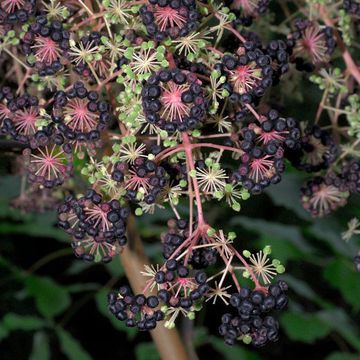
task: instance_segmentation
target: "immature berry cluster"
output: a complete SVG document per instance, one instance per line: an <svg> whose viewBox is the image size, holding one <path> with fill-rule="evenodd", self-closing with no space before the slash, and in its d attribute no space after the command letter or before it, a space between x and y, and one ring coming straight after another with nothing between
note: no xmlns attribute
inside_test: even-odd
<svg viewBox="0 0 360 360"><path fill-rule="evenodd" d="M222 319L222 323L219 329L219 333L224 337L225 343L232 346L239 337L246 343L251 343L257 347L263 346L269 341L277 341L279 325L278 321L272 316L267 314L274 310L281 310L285 308L288 302L287 294L288 286L283 280L277 283L269 286L267 294L256 290L251 290L245 287L241 288L239 292L232 295L230 299L230 304L239 312L235 315L228 313L223 315Z"/></svg>

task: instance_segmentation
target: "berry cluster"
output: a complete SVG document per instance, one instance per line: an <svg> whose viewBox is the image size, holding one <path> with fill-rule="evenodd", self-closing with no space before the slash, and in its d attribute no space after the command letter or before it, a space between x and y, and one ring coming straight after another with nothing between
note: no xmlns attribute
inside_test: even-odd
<svg viewBox="0 0 360 360"><path fill-rule="evenodd" d="M154 277L154 281L158 284L159 289L158 296L166 305L173 307L180 307L189 310L193 305L194 301L198 300L208 292L209 288L207 282L207 275L203 272L196 272L195 276L191 276L189 268L185 266L173 259L168 259L165 264L165 269L157 272Z"/></svg>
<svg viewBox="0 0 360 360"><path fill-rule="evenodd" d="M315 217L321 217L328 214L342 206L346 205L349 194L348 189L342 178L330 172L326 177L317 176L307 182L301 189L302 196L301 199L303 207Z"/></svg>
<svg viewBox="0 0 360 360"><path fill-rule="evenodd" d="M106 54L98 60L91 57L91 61L87 59L80 57L79 59L75 56L79 54L71 54L70 58L74 60L75 64L73 68L75 72L85 78L95 80L94 75L91 71L90 66L92 66L96 73L99 78L105 78L105 74L107 69L103 69L109 67L109 64L106 64ZM96 31L91 31L90 33L84 36L80 40L80 48L86 49L90 49L95 48L101 45L101 34Z"/></svg>
<svg viewBox="0 0 360 360"><path fill-rule="evenodd" d="M277 84L279 81L282 75L289 71L289 42L292 40L289 40L286 42L282 40L272 40L266 47L266 54L270 56L272 61L273 73L273 84Z"/></svg>
<svg viewBox="0 0 360 360"><path fill-rule="evenodd" d="M71 196L66 197L65 202L58 208L58 225L73 237L72 246L76 255L81 258L88 261L98 261L109 262L120 250L126 243L127 240L125 235L126 227L126 220L129 215L130 211L127 207L122 207L118 201L114 199L109 202L104 202L102 196L94 190L89 189L84 196L79 199L75 199Z"/></svg>
<svg viewBox="0 0 360 360"><path fill-rule="evenodd" d="M264 14L267 10L270 2L270 0L257 0L249 1L235 0L226 2L230 4L231 11L232 10L236 16L234 23L236 25L250 26L254 18Z"/></svg>
<svg viewBox="0 0 360 360"><path fill-rule="evenodd" d="M35 12L36 0L21 1L5 0L0 3L0 25L4 25L11 28L13 25L25 23Z"/></svg>
<svg viewBox="0 0 360 360"><path fill-rule="evenodd" d="M168 259L173 253L185 240L189 236L188 228L189 226L187 221L183 219L175 220L172 219L168 221L169 228L168 232L164 233L161 238L162 242L163 255L165 259Z"/></svg>
<svg viewBox="0 0 360 360"><path fill-rule="evenodd" d="M337 158L339 151L337 144L336 144L332 135L318 126L315 125L309 128L306 128L300 142L300 147L291 151L290 152L288 157L292 164L292 165L301 170L308 172L318 172L319 170L328 168Z"/></svg>
<svg viewBox="0 0 360 360"><path fill-rule="evenodd" d="M281 175L284 171L284 153L289 149L296 149L299 144L300 132L297 121L292 118L282 118L276 110L271 110L257 122L253 122L240 131L242 139L240 146L244 153L241 157L241 164L238 170L233 175L237 180L242 182L243 186L254 193L258 193L264 188L272 184L278 183L281 179Z"/></svg>
<svg viewBox="0 0 360 360"><path fill-rule="evenodd" d="M353 260L354 266L356 271L359 272L360 272L360 254L358 255L356 255Z"/></svg>
<svg viewBox="0 0 360 360"><path fill-rule="evenodd" d="M278 283L270 286L267 294L256 290L251 290L245 287L241 288L240 293L233 294L230 299L230 304L239 311L237 315L232 315L228 313L223 315L222 319L222 323L219 329L220 335L224 337L225 343L232 346L239 337L246 343L251 343L257 347L263 346L269 341L277 341L278 337L279 322L272 316L266 314L273 310L281 310L285 308L288 302L287 294L288 286L284 281L279 281Z"/></svg>
<svg viewBox="0 0 360 360"><path fill-rule="evenodd" d="M75 141L84 142L88 141L93 142L100 138L100 134L109 124L111 120L110 104L103 100L99 100L99 96L97 92L92 90L88 91L83 83L78 80L69 91L57 91L54 96L54 102L52 114L52 121L57 124L57 128L65 138L70 141Z"/></svg>
<svg viewBox="0 0 360 360"><path fill-rule="evenodd" d="M70 36L70 32L64 29L62 23L56 20L49 22L46 16L41 15L36 17L36 22L30 25L29 30L24 35L22 40L21 49L27 57L27 61L29 65L35 67L41 76L53 75L61 70L63 66L60 61L62 57L66 56L67 52L70 47L69 42Z"/></svg>
<svg viewBox="0 0 360 360"><path fill-rule="evenodd" d="M110 292L108 296L109 311L119 320L125 322L126 327L137 327L139 331L151 330L155 328L158 321L164 320L164 314L161 310L157 309L159 305L159 299L157 296L151 295L147 297L141 294L139 295L134 295L128 286L122 286L118 293Z"/></svg>
<svg viewBox="0 0 360 360"><path fill-rule="evenodd" d="M157 41L161 41L168 37L174 39L185 36L197 28L197 22L200 18L200 14L196 9L196 2L193 0L150 0L148 5L144 5L141 7L139 12L142 20L150 37Z"/></svg>
<svg viewBox="0 0 360 360"><path fill-rule="evenodd" d="M142 91L143 101L143 107L146 119L151 124L155 124L169 132L180 131L184 131L196 128L201 122L205 115L206 103L201 85L195 74L188 72L186 73L178 69L163 69L149 78L144 86Z"/></svg>
<svg viewBox="0 0 360 360"><path fill-rule="evenodd" d="M310 72L313 71L314 67L322 63L327 63L335 48L336 44L333 33L333 29L330 27L320 27L319 25L308 20L297 19L294 24L297 29L289 35L288 45L292 51L292 57L297 69L301 71L306 71Z"/></svg>
<svg viewBox="0 0 360 360"><path fill-rule="evenodd" d="M24 159L27 169L29 175L28 180L32 183L42 185L46 188L51 188L62 185L72 174L73 170L73 156L72 152L67 152L65 147L63 148L55 144L49 146L39 147L35 150L26 149L23 151Z"/></svg>
<svg viewBox="0 0 360 360"><path fill-rule="evenodd" d="M222 62L215 65L217 70L221 72L222 75L225 75L227 80L223 86L230 94L229 98L231 102L236 103L240 102L244 104L249 104L255 100L255 99L263 96L266 89L272 85L272 79L273 71L271 65L271 58L264 53L253 41L244 42L244 47L239 49L236 56L230 55L226 55L222 58Z"/></svg>
<svg viewBox="0 0 360 360"><path fill-rule="evenodd" d="M343 178L346 185L350 192L355 193L359 193L360 191L360 163L356 161L350 163L345 165L342 170L342 178Z"/></svg>
<svg viewBox="0 0 360 360"><path fill-rule="evenodd" d="M348 13L360 17L360 4L358 0L343 0L342 6Z"/></svg>
<svg viewBox="0 0 360 360"><path fill-rule="evenodd" d="M131 201L135 202L142 200L149 205L153 204L164 189L164 188L167 183L166 172L164 168L158 165L153 161L142 158L137 158L134 165L127 165L126 163L120 162L116 163L112 172L112 179L119 183L124 183L125 189L127 190L126 197Z"/></svg>
<svg viewBox="0 0 360 360"><path fill-rule="evenodd" d="M49 137L53 134L53 129L51 125L45 126L39 131L37 127L37 121L42 118L40 112L39 99L35 96L25 93L20 96L15 96L9 87L3 87L0 93L0 98L3 102L0 106L0 119L2 119L1 128L1 133L11 136L14 140L27 145L33 148L46 145L49 141Z"/></svg>

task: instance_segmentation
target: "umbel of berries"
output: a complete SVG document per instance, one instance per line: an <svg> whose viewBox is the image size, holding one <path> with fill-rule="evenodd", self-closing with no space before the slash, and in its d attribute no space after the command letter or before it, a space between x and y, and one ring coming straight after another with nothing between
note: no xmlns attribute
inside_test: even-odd
<svg viewBox="0 0 360 360"><path fill-rule="evenodd" d="M201 85L195 74L177 69L164 69L154 74L153 73L144 86L142 91L143 103L143 107L146 119L151 124L156 125L169 132L180 131L184 131L195 128L200 124L206 113L206 103Z"/></svg>
<svg viewBox="0 0 360 360"><path fill-rule="evenodd" d="M183 265L174 259L169 259L165 264L165 268L156 272L154 279L159 289L158 296L168 307L175 308L181 307L186 311L190 311L196 301L202 298L209 291L209 286L207 283L207 277L205 273L201 271L194 273L187 266ZM170 320L169 327L173 325Z"/></svg>
<svg viewBox="0 0 360 360"><path fill-rule="evenodd" d="M74 141L95 141L100 138L100 134L108 125L111 119L110 106L108 102L99 99L98 93L92 90L88 91L82 82L77 81L69 91L59 91L55 93L53 110L52 115L52 120L57 124L57 128L67 140Z"/></svg>
<svg viewBox="0 0 360 360"><path fill-rule="evenodd" d="M168 37L174 39L185 36L197 28L197 21L200 17L200 15L196 9L196 4L195 0L149 0L149 4L145 5L140 8L140 15L149 35L157 41L161 41Z"/></svg>
<svg viewBox="0 0 360 360"><path fill-rule="evenodd" d="M308 172L316 172L322 169L328 168L336 159L339 152L338 146L337 146L332 135L318 126L315 125L304 130L304 134L301 138L300 145L297 149L293 149L288 152L288 157L292 164L294 166L301 170Z"/></svg>
<svg viewBox="0 0 360 360"><path fill-rule="evenodd" d="M288 286L283 280L277 283L269 286L267 294L257 290L251 290L245 287L241 288L239 292L232 295L230 299L230 305L237 310L236 314L225 313L222 317L222 323L219 329L220 335L224 337L225 344L233 345L238 338L245 343L252 343L255 347L260 347L264 345L269 341L274 342L278 340L278 335L279 323L270 313L273 311L278 311L284 309L288 302L287 294Z"/></svg>
<svg viewBox="0 0 360 360"><path fill-rule="evenodd" d="M288 44L291 49L292 47L292 57L298 70L303 71L312 71L314 66L319 64L328 62L335 48L336 42L334 38L332 27L320 27L319 24L305 20L298 19L295 22L296 31L290 34Z"/></svg>
<svg viewBox="0 0 360 360"><path fill-rule="evenodd" d="M301 189L301 201L304 209L310 212L315 217L321 217L329 214L335 210L346 205L349 194L348 187L344 180L336 174L331 173L324 177L317 176L307 182Z"/></svg>
<svg viewBox="0 0 360 360"><path fill-rule="evenodd" d="M158 165L153 161L138 157L133 165L128 165L125 163L119 162L115 164L112 174L112 179L119 183L123 183L126 190L126 196L129 200L134 202L143 201L148 205L154 204L167 183L166 172L164 168Z"/></svg>
<svg viewBox="0 0 360 360"><path fill-rule="evenodd" d="M226 76L226 81L223 86L230 94L229 98L231 102L236 103L240 101L245 104L248 104L252 102L254 97L260 97L264 95L265 91L272 83L272 79L273 71L271 65L271 58L262 52L261 48L257 48L254 42L250 41L244 44L244 47L239 48L236 55L226 55L222 58L222 62L215 67L220 70L222 74Z"/></svg>
<svg viewBox="0 0 360 360"><path fill-rule="evenodd" d="M126 220L130 212L128 208L120 205L119 201L114 199L107 202L103 201L102 196L94 190L89 189L84 196L79 199L68 196L65 201L58 209L58 225L73 237L72 246L76 255L80 258L89 261L96 261L109 262L121 249L126 243L126 238L125 234L126 228Z"/></svg>
<svg viewBox="0 0 360 360"><path fill-rule="evenodd" d="M66 147L57 146L56 144L52 144L43 147L39 147L34 150L26 149L23 151L24 161L28 171L28 180L33 183L42 185L46 188L51 188L62 185L72 174L73 166L73 157L71 151L66 152Z"/></svg>
<svg viewBox="0 0 360 360"><path fill-rule="evenodd" d="M292 118L282 118L276 110L270 110L268 114L264 115L258 120L248 124L248 126L241 130L239 135L241 138L240 146L244 153L240 158L241 162L238 170L233 175L233 179L241 181L244 187L250 190L254 193L258 193L263 189L271 184L276 184L281 180L281 176L285 169L284 156L289 149L297 149L300 136L300 132L297 121Z"/></svg>
<svg viewBox="0 0 360 360"><path fill-rule="evenodd" d="M0 115L3 119L1 126L1 133L8 135L15 140L20 142L32 148L36 148L39 146L44 146L48 144L49 140L53 133L53 128L51 124L43 127L40 131L37 127L37 121L42 119L42 116L40 112L39 99L35 96L30 95L26 93L18 97L14 96L8 87L4 87L2 90L1 97L4 103L0 109Z"/></svg>
<svg viewBox="0 0 360 360"><path fill-rule="evenodd" d="M41 16L36 17L36 22L30 25L29 29L23 37L21 46L22 50L27 57L27 61L29 65L35 67L38 71L40 76L53 75L62 69L61 58L66 54L70 47L69 42L70 36L70 32L64 29L62 23L56 20L49 22L46 16L41 15Z"/></svg>

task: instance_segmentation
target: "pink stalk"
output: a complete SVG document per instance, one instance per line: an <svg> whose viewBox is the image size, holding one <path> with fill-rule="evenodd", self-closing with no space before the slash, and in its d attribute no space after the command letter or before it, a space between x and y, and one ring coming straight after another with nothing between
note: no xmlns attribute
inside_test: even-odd
<svg viewBox="0 0 360 360"><path fill-rule="evenodd" d="M256 111L250 104L245 104L245 105L248 109L254 116L258 121L261 121L261 117Z"/></svg>
<svg viewBox="0 0 360 360"><path fill-rule="evenodd" d="M223 55L224 57L224 53L220 51L213 47L209 47L211 46L208 47L206 48L212 52L216 53L222 57Z"/></svg>
<svg viewBox="0 0 360 360"><path fill-rule="evenodd" d="M193 185L197 207L198 215L198 224L199 228L200 228L206 224L204 220L204 218L202 206L199 186L196 177L191 177L191 178ZM193 144L191 144L189 137L187 133L182 133L183 144L186 156L186 160L189 165L190 171L196 171L194 161L192 156L192 152Z"/></svg>
<svg viewBox="0 0 360 360"><path fill-rule="evenodd" d="M246 269L249 273L252 279L255 284L255 288L256 290L260 290L266 292L267 292L267 288L262 286L259 282L253 271L241 254L232 246L230 244L229 246L236 256L242 263Z"/></svg>
<svg viewBox="0 0 360 360"><path fill-rule="evenodd" d="M230 26L229 25L225 25L224 28L228 30L234 34L242 43L245 43L246 41L246 39L236 30ZM220 15L216 12L214 12L214 16L221 21L222 21L222 19Z"/></svg>
<svg viewBox="0 0 360 360"><path fill-rule="evenodd" d="M190 145L193 148L206 147L219 149L220 150L226 150L239 153L240 155L244 154L243 150L236 148L228 146L216 144L208 143L198 143Z"/></svg>

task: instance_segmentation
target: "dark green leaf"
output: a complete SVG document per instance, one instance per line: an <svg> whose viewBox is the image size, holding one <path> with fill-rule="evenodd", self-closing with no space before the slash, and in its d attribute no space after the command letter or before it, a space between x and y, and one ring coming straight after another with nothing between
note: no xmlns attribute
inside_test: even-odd
<svg viewBox="0 0 360 360"><path fill-rule="evenodd" d="M50 350L48 340L46 335L42 332L36 332L33 338L33 345L31 354L29 360L46 360L50 359Z"/></svg>
<svg viewBox="0 0 360 360"><path fill-rule="evenodd" d="M229 222L233 225L240 225L246 228L246 229L254 231L264 235L265 237L269 236L277 240L281 244L284 240L289 242L293 244L296 248L305 254L309 254L313 253L313 249L306 241L302 235L298 227L291 225L286 225L279 223L270 222L260 219L244 217L245 216L239 216L231 218Z"/></svg>
<svg viewBox="0 0 360 360"><path fill-rule="evenodd" d="M0 341L4 339L9 335L9 331L8 330L4 325L0 323Z"/></svg>
<svg viewBox="0 0 360 360"><path fill-rule="evenodd" d="M160 360L160 357L156 348L155 344L153 343L147 342L149 343L141 343L137 346L135 351L136 355L136 360Z"/></svg>
<svg viewBox="0 0 360 360"><path fill-rule="evenodd" d="M78 340L74 338L71 334L60 328L59 327L56 331L59 339L60 345L60 347L63 353L71 360L91 360L91 356L86 352L78 341Z"/></svg>
<svg viewBox="0 0 360 360"><path fill-rule="evenodd" d="M354 245L350 243L343 241L341 237L341 233L344 229L339 225L335 217L334 216L330 218L318 219L317 220L310 229L311 233L319 239L325 242L331 246L335 252L341 254L345 256L350 256L354 253L356 249Z"/></svg>
<svg viewBox="0 0 360 360"><path fill-rule="evenodd" d="M360 352L360 339L359 334L356 328L348 316L343 309L337 308L325 310L318 312L318 317L320 318L335 330L355 348Z"/></svg>
<svg viewBox="0 0 360 360"><path fill-rule="evenodd" d="M297 294L314 302L321 306L326 307L331 305L326 302L321 298L320 297L318 293L317 293L305 282L288 274L284 274L280 276L283 280L287 282L291 290L296 292Z"/></svg>
<svg viewBox="0 0 360 360"><path fill-rule="evenodd" d="M72 293L85 292L97 290L100 286L99 284L95 283L74 283L76 284L72 284L66 287L67 290Z"/></svg>
<svg viewBox="0 0 360 360"><path fill-rule="evenodd" d="M310 314L293 312L287 311L281 318L281 323L289 337L293 340L308 343L313 343L317 339L324 337L330 332L331 328L327 323L322 320L318 318L316 314Z"/></svg>
<svg viewBox="0 0 360 360"><path fill-rule="evenodd" d="M356 354L351 354L336 352L337 353L333 353L327 357L326 356L326 360L357 360L360 358L360 354L354 355Z"/></svg>
<svg viewBox="0 0 360 360"><path fill-rule="evenodd" d="M7 330L12 331L20 330L27 331L37 330L42 328L46 326L46 322L42 319L36 317L30 316L24 316L13 313L7 313L2 320L2 326L6 328Z"/></svg>
<svg viewBox="0 0 360 360"><path fill-rule="evenodd" d="M106 265L106 269L112 276L121 277L125 275L124 270L122 265L120 261L116 258L115 259Z"/></svg>
<svg viewBox="0 0 360 360"><path fill-rule="evenodd" d="M29 294L33 296L38 309L44 317L53 317L63 312L69 305L71 301L70 297L66 289L62 286L57 283L53 280L49 278L42 277L36 276L28 276L25 280L25 284Z"/></svg>
<svg viewBox="0 0 360 360"><path fill-rule="evenodd" d="M355 309L360 310L360 283L359 274L354 271L353 266L350 262L340 259L338 259L333 261L330 265L325 268L324 272L324 276L327 281L332 285L340 290L342 294L348 303L352 305Z"/></svg>

